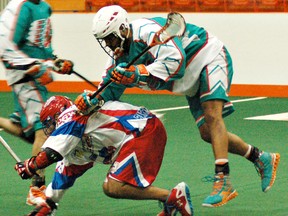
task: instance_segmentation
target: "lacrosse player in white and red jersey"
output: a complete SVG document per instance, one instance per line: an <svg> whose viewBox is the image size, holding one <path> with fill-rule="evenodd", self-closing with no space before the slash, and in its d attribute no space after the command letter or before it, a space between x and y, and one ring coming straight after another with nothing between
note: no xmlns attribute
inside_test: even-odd
<svg viewBox="0 0 288 216"><path fill-rule="evenodd" d="M154 46L137 60L135 64L126 69L126 65L152 43L155 34L168 22L165 18L157 17L149 19L143 18L135 20L129 23L127 12L119 6L114 5L101 8L94 17L92 30L95 37L102 47L110 57L100 87L112 79L113 83L103 90L97 98L90 99L90 95L86 93L79 95L75 103L80 110L84 111L97 102L99 98L106 100L118 100L127 87L137 87L148 90L166 90L180 94L185 95L191 111L199 130L202 139L212 145L215 163L215 173L212 193L204 199L202 206L215 207L222 206L238 195L231 183L229 173L228 152L245 157L253 163L261 175L261 183L262 191L266 192L271 188L276 177L276 172L280 158L280 154L261 151L256 147L248 144L235 134L227 131L223 118L234 111L233 105L228 96L233 74L232 59L227 49L219 39L203 28L187 22L184 36L176 37L164 44Z"/></svg>
<svg viewBox="0 0 288 216"><path fill-rule="evenodd" d="M96 163L111 164L107 177L103 185L103 190L106 195L113 198L118 198L140 200L149 199L162 201L169 205L168 213L161 212L159 215L173 215L177 212L184 216L194 215L188 186L183 182L179 183L172 191L152 186L160 168L162 161L167 138L165 129L161 121L157 117L144 107L138 107L126 103L115 101L108 101L103 105L101 100L87 115L80 114L76 106L72 104L71 100L63 96L52 96L44 105L40 114L41 121L44 126L44 130L48 137L42 148L44 149L37 155L23 162L17 163L15 168L20 176L24 179L31 178L37 171L57 162L56 169L53 180L48 186L46 191L47 200L36 207L34 211L28 215L35 216L43 216L52 214L57 208L57 204L69 188L72 187L77 178L83 174Z"/></svg>
<svg viewBox="0 0 288 216"><path fill-rule="evenodd" d="M5 73L7 80L7 84L11 87L13 95L14 107L13 113L8 118L0 117L0 127L9 133L22 138L33 145L32 150L32 155L37 155L47 137L45 135L42 130L42 126L39 117L42 106L48 97L48 93L46 85L53 81L53 73L56 72L62 74L70 74L74 65L71 61L60 59L55 60L56 57L53 52L52 43L52 27L50 18L52 11L50 5L44 1L40 0L11 0L1 14L0 21L0 57L5 69ZM38 176L33 176L26 202L29 205L35 205L39 202L43 202L45 187L45 175L44 170L38 170ZM61 66L56 68L56 61Z"/></svg>

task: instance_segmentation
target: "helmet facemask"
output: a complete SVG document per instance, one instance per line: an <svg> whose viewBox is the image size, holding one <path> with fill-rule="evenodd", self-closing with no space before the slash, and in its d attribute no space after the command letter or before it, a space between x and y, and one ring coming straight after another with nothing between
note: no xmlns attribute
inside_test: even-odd
<svg viewBox="0 0 288 216"><path fill-rule="evenodd" d="M98 38L95 36L102 49L112 58L116 59L120 57L124 54L124 44L129 35L130 31L130 28L127 28L127 32L125 36L122 35L121 32L125 32L126 28L124 24L122 24L119 28L119 30L111 33L105 37L103 38Z"/></svg>
<svg viewBox="0 0 288 216"><path fill-rule="evenodd" d="M130 28L127 16L127 11L121 7L117 5L112 5L101 8L94 17L93 22L92 30L93 34L105 52L111 57L115 59L120 57L124 51L124 44L130 32Z"/></svg>
<svg viewBox="0 0 288 216"><path fill-rule="evenodd" d="M62 112L74 104L72 102L68 97L62 96L52 96L46 101L41 110L40 115L40 120L42 123L44 132L47 137L51 135L55 129L56 128L57 120L59 116Z"/></svg>
<svg viewBox="0 0 288 216"><path fill-rule="evenodd" d="M42 122L43 128L43 130L46 136L48 137L52 134L56 127L56 119L50 116L48 116L46 120Z"/></svg>

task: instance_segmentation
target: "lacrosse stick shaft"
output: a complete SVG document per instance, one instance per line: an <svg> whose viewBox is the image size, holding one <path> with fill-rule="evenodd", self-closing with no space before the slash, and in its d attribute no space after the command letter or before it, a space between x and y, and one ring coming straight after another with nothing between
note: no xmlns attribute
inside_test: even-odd
<svg viewBox="0 0 288 216"><path fill-rule="evenodd" d="M72 71L72 73L76 75L88 83L95 88L98 89L98 86L93 83L89 80L80 74L75 71Z"/></svg>
<svg viewBox="0 0 288 216"><path fill-rule="evenodd" d="M142 56L151 48L153 47L151 46L146 47L141 53L139 53L136 57L135 56L133 60L128 63L126 67L128 68L132 65Z"/></svg>
<svg viewBox="0 0 288 216"><path fill-rule="evenodd" d="M168 14L168 15L166 24L162 27L162 29L155 34L153 39L150 45L148 46L140 53L135 57L127 64L126 68L128 68L132 65L142 56L150 49L155 46L158 45L166 43L175 37L178 36L178 37L183 35L186 29L186 24L184 19L182 15L178 13L174 12L172 12ZM106 88L110 85L112 81L110 80L102 86L95 92L92 94L90 98L94 98ZM170 31L165 31L169 28L168 26L172 27L173 31L172 32L170 27ZM165 33L163 36L163 41L160 36L161 33ZM175 33L174 29L175 30L175 26L179 27ZM179 21L175 23L172 22L175 21Z"/></svg>
<svg viewBox="0 0 288 216"><path fill-rule="evenodd" d="M128 68L132 65L144 54L152 47L150 46L148 46L130 62L128 63L127 68ZM92 94L90 98L92 98L90 99L94 98L107 87L113 82L111 80L107 80L109 81L107 82L102 86L95 92Z"/></svg>
<svg viewBox="0 0 288 216"><path fill-rule="evenodd" d="M2 137L1 135L0 137L0 141L2 144L10 154L16 161L17 162L21 162L20 158L16 155L16 154L7 143Z"/></svg>

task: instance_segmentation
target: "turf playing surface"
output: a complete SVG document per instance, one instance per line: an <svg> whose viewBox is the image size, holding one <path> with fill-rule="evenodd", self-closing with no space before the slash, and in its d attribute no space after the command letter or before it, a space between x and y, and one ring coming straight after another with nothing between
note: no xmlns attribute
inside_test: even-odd
<svg viewBox="0 0 288 216"><path fill-rule="evenodd" d="M287 150L288 144L287 121L261 121L243 120L247 117L287 112L288 98L267 98L267 99L235 103L236 112L225 119L228 130L237 134L248 142L266 151L277 152L281 153L281 158L276 181L271 190L266 193L261 192L260 178L253 165L245 159L235 155L229 155L231 178L233 185L240 195L221 208L205 208L200 205L205 197L211 193L212 183L205 183L201 181L202 177L213 174L214 170L212 148L201 140L193 119L188 109L183 109L167 111L164 118L168 136L168 141L162 166L154 185L169 189L173 188L177 183L184 181L189 185L195 213L196 216L221 216L225 215L248 216L288 216L288 155ZM105 196L102 191L102 184L109 166L98 164L77 181L72 189L66 193L59 206L57 216L100 216L104 215L119 216L132 216L139 215L148 216L156 215L160 210L157 201L116 200ZM32 207L26 205L25 201L30 180L25 181L20 179L13 168L15 163L13 159L4 148L0 145L0 207L0 215L18 216L23 215L31 211ZM124 95L121 99L136 105L143 105L152 110L187 105L185 98L181 96L159 95ZM19 139L2 131L0 133L22 160L30 157L31 145L25 143ZM12 112L13 103L11 93L0 93L0 115L4 117ZM51 180L55 166L51 165L46 171L47 175L47 183ZM75 100L76 94L65 94ZM240 98L231 98L235 100Z"/></svg>

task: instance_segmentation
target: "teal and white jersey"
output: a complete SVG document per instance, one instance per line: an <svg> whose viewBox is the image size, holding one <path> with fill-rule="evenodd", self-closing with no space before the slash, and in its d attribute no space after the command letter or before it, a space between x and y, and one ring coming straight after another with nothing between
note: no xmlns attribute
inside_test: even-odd
<svg viewBox="0 0 288 216"><path fill-rule="evenodd" d="M199 80L200 74L204 67L211 63L222 50L224 45L223 42L203 28L196 26L192 24L186 24L186 31L183 37L180 39L186 55L186 67L184 75L181 79L176 80L173 84L173 92L180 93L184 94L191 97L195 95L198 89L199 85Z"/></svg>
<svg viewBox="0 0 288 216"><path fill-rule="evenodd" d="M147 84L136 86L143 89L152 90L168 90L172 92L183 94L189 96L193 96L197 92L199 85L199 79L202 69L212 61L221 51L223 47L223 43L203 28L187 23L186 26L186 33L180 38L175 38L164 44L153 47L136 62L136 64L144 64L146 68L153 76L153 80L147 80ZM129 53L115 60L108 60L111 61L107 65L105 73L110 70L121 62L129 62L150 44L156 32L160 30L162 26L164 26L166 22L166 18L155 17L157 18L147 19L143 18L131 22L131 25L133 33L133 42L131 43ZM118 99L120 86L116 88L116 84L112 84L110 88L109 87L100 95L104 95L104 99L112 99L108 95L113 95L114 99ZM104 82L105 80L105 74L104 75Z"/></svg>
<svg viewBox="0 0 288 216"><path fill-rule="evenodd" d="M50 18L52 11L50 7L46 2L41 0L38 5L26 0L11 0L2 13L0 17L0 52L1 58L6 68L6 75L8 84L11 85L24 77L24 72L30 64L38 60L53 58L53 51L51 45L52 33L51 22Z"/></svg>

